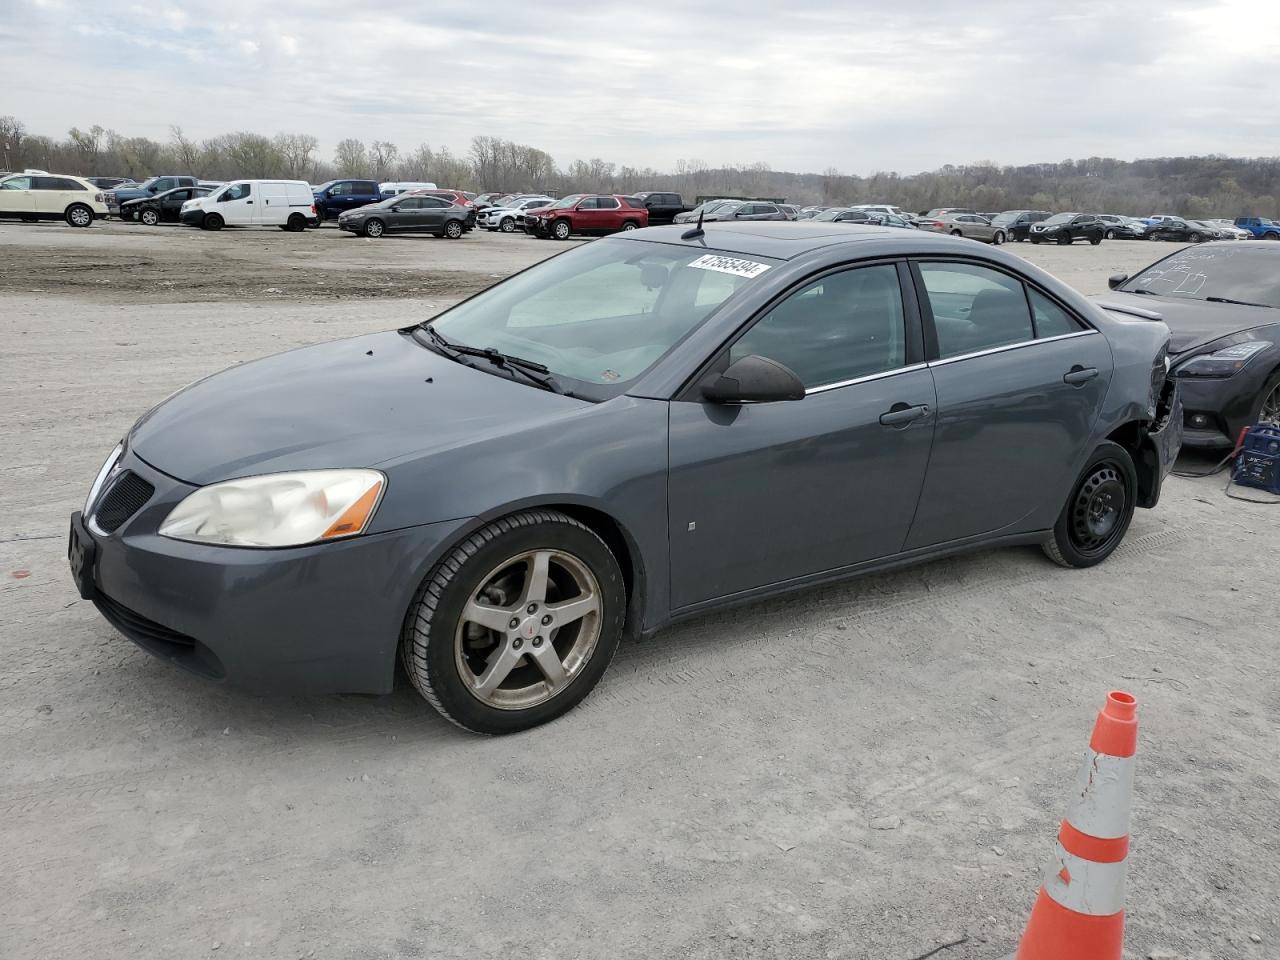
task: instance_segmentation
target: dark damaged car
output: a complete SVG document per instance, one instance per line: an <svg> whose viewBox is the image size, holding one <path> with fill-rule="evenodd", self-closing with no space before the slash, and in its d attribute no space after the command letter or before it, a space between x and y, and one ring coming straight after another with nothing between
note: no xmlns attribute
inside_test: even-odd
<svg viewBox="0 0 1280 960"><path fill-rule="evenodd" d="M1171 363L1185 407L1185 444L1200 447L1232 447L1245 427L1262 421L1280 426L1280 243L1253 240L1207 243L1178 251L1130 277L1121 273L1110 278L1111 293L1097 298L1104 306L1109 304L1162 320L1171 329Z"/></svg>
<svg viewBox="0 0 1280 960"><path fill-rule="evenodd" d="M238 366L188 387L143 415L109 456L70 525L69 558L75 585L114 627L145 649L205 677L261 690L390 692L399 663L430 704L463 728L490 734L519 730L556 718L582 699L602 676L621 641L720 606L988 545L1041 545L1056 563L1085 568L1105 560L1123 539L1136 507L1155 506L1182 427L1173 385L1165 379L1168 330L1160 321L1109 313L1021 258L950 237L850 224L754 222L650 228L591 243L537 264L417 326L314 346Z"/></svg>

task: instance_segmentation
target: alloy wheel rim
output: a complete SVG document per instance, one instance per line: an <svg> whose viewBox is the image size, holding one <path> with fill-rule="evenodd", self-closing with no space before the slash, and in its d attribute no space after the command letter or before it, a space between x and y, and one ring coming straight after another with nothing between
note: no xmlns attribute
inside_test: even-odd
<svg viewBox="0 0 1280 960"><path fill-rule="evenodd" d="M72 211L72 218L73 222L79 225L85 224L89 221L89 217L84 209L78 208Z"/></svg>
<svg viewBox="0 0 1280 960"><path fill-rule="evenodd" d="M531 709L551 699L572 685L588 664L601 636L602 614L601 591L596 577L578 557L564 551L545 549L523 552L494 567L479 583L464 606L455 631L455 665L467 691L487 706L507 710Z"/></svg>
<svg viewBox="0 0 1280 960"><path fill-rule="evenodd" d="M1071 538L1075 546L1084 554L1097 554L1112 545L1120 530L1127 503L1127 492L1123 477L1117 467L1112 462L1105 462L1097 465L1080 485L1072 504L1071 525Z"/></svg>
<svg viewBox="0 0 1280 960"><path fill-rule="evenodd" d="M455 237L460 236L462 230L459 224L455 221L451 221L446 228L447 234L451 237Z"/></svg>
<svg viewBox="0 0 1280 960"><path fill-rule="evenodd" d="M382 232L382 227L380 223L376 221L369 223L368 232L371 236L380 236Z"/></svg>
<svg viewBox="0 0 1280 960"><path fill-rule="evenodd" d="M1277 385L1263 401L1260 409L1259 420L1274 425L1280 425L1280 385Z"/></svg>

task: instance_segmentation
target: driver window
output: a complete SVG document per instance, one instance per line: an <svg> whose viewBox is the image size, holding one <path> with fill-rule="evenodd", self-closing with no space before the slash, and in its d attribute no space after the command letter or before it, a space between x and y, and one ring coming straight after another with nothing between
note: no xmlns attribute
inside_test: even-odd
<svg viewBox="0 0 1280 960"><path fill-rule="evenodd" d="M219 202L224 202L246 198L251 195L251 185L247 183L238 183L228 187L221 197Z"/></svg>
<svg viewBox="0 0 1280 960"><path fill-rule="evenodd" d="M905 364L905 316L896 266L886 264L853 269L829 275L802 287L759 320L730 350L730 363L754 353L787 365L809 389L893 370Z"/></svg>
<svg viewBox="0 0 1280 960"><path fill-rule="evenodd" d="M28 190L32 189L32 177L13 177L0 184L0 189L13 190Z"/></svg>
<svg viewBox="0 0 1280 960"><path fill-rule="evenodd" d="M344 196L351 194L351 184L348 182L341 182L333 185L329 190L330 196Z"/></svg>

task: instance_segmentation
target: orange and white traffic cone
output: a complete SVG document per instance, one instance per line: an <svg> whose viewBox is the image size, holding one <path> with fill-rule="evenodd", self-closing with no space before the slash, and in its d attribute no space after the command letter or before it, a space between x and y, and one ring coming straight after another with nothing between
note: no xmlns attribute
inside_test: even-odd
<svg viewBox="0 0 1280 960"><path fill-rule="evenodd" d="M1121 960L1123 947L1125 875L1137 736L1136 699L1129 694L1113 690L1099 713L1070 809L1062 823L1055 852L1018 949L1015 960Z"/></svg>

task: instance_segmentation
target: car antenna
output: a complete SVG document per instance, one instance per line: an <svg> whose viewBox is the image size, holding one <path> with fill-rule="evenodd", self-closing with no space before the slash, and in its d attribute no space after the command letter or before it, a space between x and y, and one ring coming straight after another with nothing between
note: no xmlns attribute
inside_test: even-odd
<svg viewBox="0 0 1280 960"><path fill-rule="evenodd" d="M681 236L681 240L691 240L704 236L703 223L703 218L705 211L704 209L699 211L699 217L695 227L684 232Z"/></svg>

